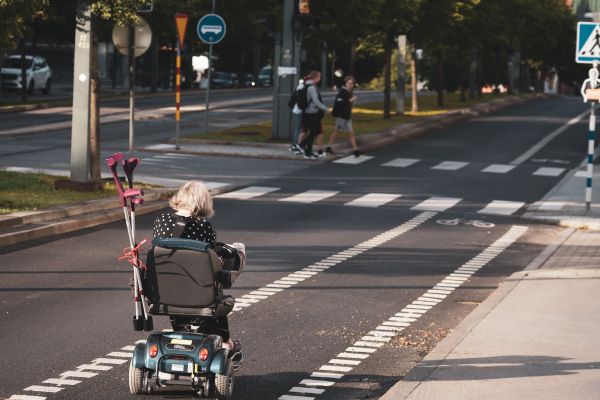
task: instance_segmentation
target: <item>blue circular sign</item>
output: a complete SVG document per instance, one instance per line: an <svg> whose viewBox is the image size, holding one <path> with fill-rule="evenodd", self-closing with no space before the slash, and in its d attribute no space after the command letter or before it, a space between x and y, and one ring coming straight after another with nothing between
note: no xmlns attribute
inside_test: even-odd
<svg viewBox="0 0 600 400"><path fill-rule="evenodd" d="M215 44L220 42L224 38L226 31L226 26L225 22L221 16L214 14L207 14L202 17L198 22L197 27L197 32L198 36L204 43L209 44Z"/></svg>

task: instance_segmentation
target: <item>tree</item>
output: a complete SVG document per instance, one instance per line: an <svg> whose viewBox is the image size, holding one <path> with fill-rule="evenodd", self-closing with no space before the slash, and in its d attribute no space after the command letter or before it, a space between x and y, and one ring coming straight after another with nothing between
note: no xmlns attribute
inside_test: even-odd
<svg viewBox="0 0 600 400"><path fill-rule="evenodd" d="M0 25L0 59L7 52L14 49L21 38L30 31L32 23L38 19L44 18L46 10L49 4L49 0L0 0L0 21L3 21Z"/></svg>

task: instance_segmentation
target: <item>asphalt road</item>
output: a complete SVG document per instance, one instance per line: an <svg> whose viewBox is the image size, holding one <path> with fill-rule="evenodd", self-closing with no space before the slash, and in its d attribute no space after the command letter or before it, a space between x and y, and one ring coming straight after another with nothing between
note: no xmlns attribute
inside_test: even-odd
<svg viewBox="0 0 600 400"><path fill-rule="evenodd" d="M251 177L246 184L254 186L255 197L243 199L249 192L234 192L215 199L216 214L213 221L219 240L246 242L249 263L230 293L246 306L230 315L231 330L244 345L245 363L237 375L234 399L295 399L313 398L321 400L378 398L514 271L522 270L557 236L561 229L520 219L525 206L538 200L585 157L587 130L585 122L574 124L525 160L519 157L586 108L575 99L561 97L526 104L448 127L414 140L387 147L358 160L351 158L320 164L306 162L263 179ZM127 284L130 272L126 265L115 260L127 243L124 223L113 223L84 231L4 249L0 269L0 337L5 345L0 356L0 398L31 399L128 399L127 362L130 346L145 336L131 329L132 304ZM161 388L152 398L192 398L190 390ZM153 214L138 218L138 237L150 236ZM203 178L203 164L223 162L209 157L195 157L196 167L189 172ZM40 391L59 388L49 380L61 378L79 381L54 393ZM283 289L272 295L251 298L248 293L276 287ZM166 318L156 318L155 329L167 328ZM488 224L484 227L473 226L473 220Z"/></svg>

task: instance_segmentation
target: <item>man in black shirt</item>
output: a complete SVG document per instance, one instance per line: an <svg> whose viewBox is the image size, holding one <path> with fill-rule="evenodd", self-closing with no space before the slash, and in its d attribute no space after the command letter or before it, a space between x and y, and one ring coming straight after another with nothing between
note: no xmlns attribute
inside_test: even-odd
<svg viewBox="0 0 600 400"><path fill-rule="evenodd" d="M328 146L325 150L327 154L334 154L331 146L335 143L335 138L338 132L343 131L348 133L349 141L352 147L354 156L357 157L361 154L357 147L351 119L352 111L352 105L356 100L356 96L353 95L353 91L355 80L353 76L346 76L344 79L344 84L338 93L334 102L332 113L332 116L336 117L335 127L330 137Z"/></svg>

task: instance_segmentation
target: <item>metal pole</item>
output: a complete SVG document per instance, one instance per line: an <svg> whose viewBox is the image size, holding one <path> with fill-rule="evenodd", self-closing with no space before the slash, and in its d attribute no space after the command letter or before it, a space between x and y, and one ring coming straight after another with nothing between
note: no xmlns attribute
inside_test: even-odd
<svg viewBox="0 0 600 400"><path fill-rule="evenodd" d="M135 115L134 111L135 93L135 57L134 53L135 47L135 30L133 25L129 25L129 49L128 53L129 67L129 152L132 156L134 153L134 121Z"/></svg>
<svg viewBox="0 0 600 400"><path fill-rule="evenodd" d="M177 42L176 69L176 113L175 117L176 123L176 132L175 149L179 151L180 122L180 105L181 97L180 93L181 73L181 53L180 49L179 40Z"/></svg>
<svg viewBox="0 0 600 400"><path fill-rule="evenodd" d="M397 39L398 49L399 50L397 64L397 71L396 94L396 111L398 115L404 115L405 105L405 65L407 45L407 40L406 35L399 35Z"/></svg>
<svg viewBox="0 0 600 400"><path fill-rule="evenodd" d="M213 44L209 45L208 69L208 77L206 97L205 118L205 126L204 133L207 134L208 132L209 120L210 98L211 77L212 61L212 52ZM215 12L216 0L212 0L212 14L216 13Z"/></svg>
<svg viewBox="0 0 600 400"><path fill-rule="evenodd" d="M204 134L208 133L209 119L210 99L211 75L212 63L212 51L213 45L209 45L208 69L208 77L206 97L205 116L205 125Z"/></svg>
<svg viewBox="0 0 600 400"><path fill-rule="evenodd" d="M591 211L592 189L593 165L595 142L596 119L595 112L595 102L591 102L590 106L591 112L589 124L588 143L588 151L587 174L586 191L585 195L586 205L586 209Z"/></svg>

